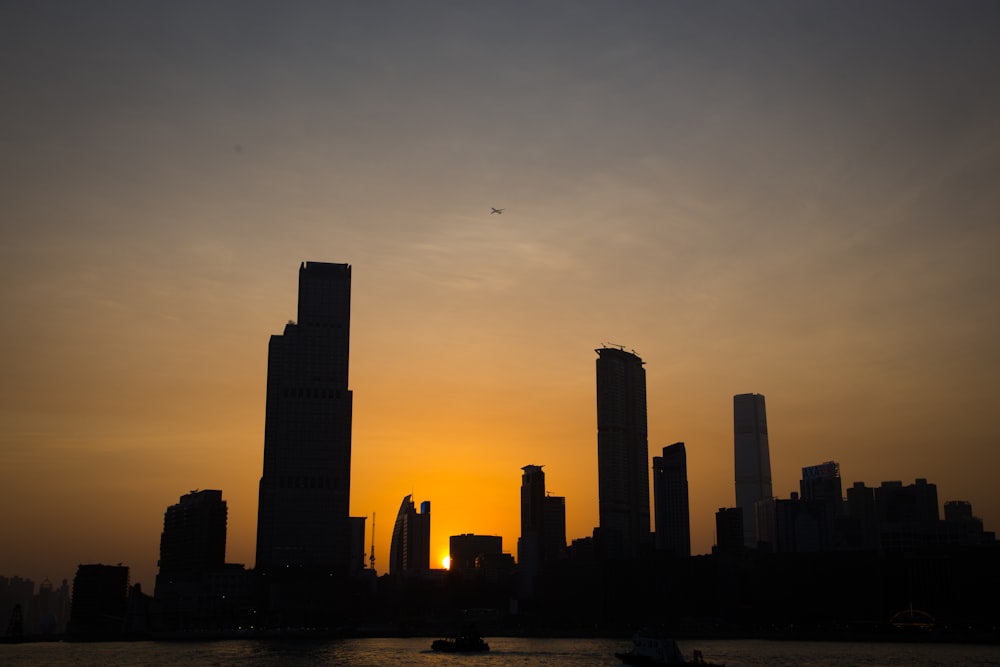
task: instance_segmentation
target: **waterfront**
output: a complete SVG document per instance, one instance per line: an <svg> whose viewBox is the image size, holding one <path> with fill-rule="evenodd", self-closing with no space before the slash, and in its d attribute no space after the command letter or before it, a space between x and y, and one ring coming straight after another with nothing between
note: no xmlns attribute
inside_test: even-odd
<svg viewBox="0 0 1000 667"><path fill-rule="evenodd" d="M567 665L583 667L611 667L618 664L613 652L629 649L630 641L614 639L553 639L489 637L491 652L479 655L438 654L429 650L431 638L376 638L328 640L234 640L197 642L155 641L91 643L52 642L0 645L0 663L11 667L44 666L51 667L125 665L171 666L176 665L239 665L243 666L288 665L346 665L369 667L437 665L505 667L536 665ZM901 667L1000 666L1000 646L952 644L813 642L752 640L689 640L678 642L687 657L695 649L701 650L706 660L734 667Z"/></svg>

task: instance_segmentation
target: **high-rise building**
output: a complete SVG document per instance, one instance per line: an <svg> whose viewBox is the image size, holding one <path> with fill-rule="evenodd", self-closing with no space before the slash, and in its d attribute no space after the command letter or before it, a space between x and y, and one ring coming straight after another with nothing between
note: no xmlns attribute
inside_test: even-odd
<svg viewBox="0 0 1000 667"><path fill-rule="evenodd" d="M389 559L389 574L398 574L409 572L426 571L430 569L430 501L423 501L418 512L410 494L403 498L397 515L391 540Z"/></svg>
<svg viewBox="0 0 1000 667"><path fill-rule="evenodd" d="M880 548L880 529L875 497L875 489L867 486L862 482L854 482L852 486L846 490L848 525L848 533L846 541L849 546L856 549L874 550Z"/></svg>
<svg viewBox="0 0 1000 667"><path fill-rule="evenodd" d="M828 461L821 464L802 468L802 478L800 482L801 500L816 524L819 541L818 551L829 551L834 549L838 540L837 531L837 522L843 514L843 491L839 464L834 461Z"/></svg>
<svg viewBox="0 0 1000 667"><path fill-rule="evenodd" d="M982 518L974 516L971 503L967 501L957 500L944 502L944 519L942 527L942 531L948 544L975 545L982 544L990 541L990 535L984 534Z"/></svg>
<svg viewBox="0 0 1000 667"><path fill-rule="evenodd" d="M566 551L566 505L564 496L556 496L547 494L544 499L543 528L543 547L542 560L544 564L563 558Z"/></svg>
<svg viewBox="0 0 1000 667"><path fill-rule="evenodd" d="M757 501L773 498L765 401L764 395L751 393L734 395L734 449L736 505L742 509L744 545L751 548L757 545L756 507Z"/></svg>
<svg viewBox="0 0 1000 667"><path fill-rule="evenodd" d="M597 404L600 547L603 557L615 559L637 559L642 546L650 540L649 472L645 372L642 359L635 354L619 348L604 347L596 350Z"/></svg>
<svg viewBox="0 0 1000 667"><path fill-rule="evenodd" d="M904 486L901 481L885 481L875 489L875 503L879 521L881 547L888 550L897 550L917 546L923 546L934 541L940 518L936 484L930 483L924 478L917 478L914 484Z"/></svg>
<svg viewBox="0 0 1000 667"><path fill-rule="evenodd" d="M942 541L961 539L954 534L944 535L950 531L951 526L943 526L940 520L936 485L918 478L914 484L905 486L899 481L885 481L878 487L872 488L859 481L847 490L847 499L840 538L845 548L893 551L936 544Z"/></svg>
<svg viewBox="0 0 1000 667"><path fill-rule="evenodd" d="M121 565L82 564L78 567L73 583L71 609L67 632L73 639L119 639L127 629L127 623L129 588L129 567Z"/></svg>
<svg viewBox="0 0 1000 667"><path fill-rule="evenodd" d="M317 575L348 572L351 555L351 532L349 521L352 415L352 393L348 386L351 279L351 267L347 264L305 262L299 267L298 320L287 324L282 335L272 335L269 345L263 468L259 491L256 567L262 573L292 569Z"/></svg>
<svg viewBox="0 0 1000 667"><path fill-rule="evenodd" d="M221 569L225 563L227 520L227 504L222 498L222 490L202 490L191 492L180 497L179 502L166 509L160 543L159 574L157 578L157 589L165 579L182 578L201 575L213 570Z"/></svg>
<svg viewBox="0 0 1000 667"><path fill-rule="evenodd" d="M973 515L972 506L970 502L966 501L953 500L944 503L944 509L945 521L954 522L982 521Z"/></svg>
<svg viewBox="0 0 1000 667"><path fill-rule="evenodd" d="M227 520L227 505L220 490L201 490L182 495L178 503L166 509L160 544L159 570L156 577L154 597L157 604L156 624L158 629L167 630L220 627L225 623L238 624L237 616L247 605L251 591L246 571L242 565L225 563Z"/></svg>
<svg viewBox="0 0 1000 667"><path fill-rule="evenodd" d="M801 497L804 502L816 502L831 505L836 512L840 511L843 495L839 464L833 460L821 464L802 468L802 478L800 482Z"/></svg>
<svg viewBox="0 0 1000 667"><path fill-rule="evenodd" d="M566 547L565 524L565 498L560 496L551 496L546 493L544 473L541 466L529 465L523 467L521 491L521 532L518 542L518 563L522 595L529 596L533 593L534 579L541 571L544 565L560 558Z"/></svg>
<svg viewBox="0 0 1000 667"><path fill-rule="evenodd" d="M683 557L691 556L690 537L689 500L686 464L686 449L682 441L663 448L661 457L653 457L653 473L655 544L657 550Z"/></svg>

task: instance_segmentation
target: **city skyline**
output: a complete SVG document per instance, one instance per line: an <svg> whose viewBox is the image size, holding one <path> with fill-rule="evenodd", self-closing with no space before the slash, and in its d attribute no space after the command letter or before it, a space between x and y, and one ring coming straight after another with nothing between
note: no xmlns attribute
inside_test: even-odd
<svg viewBox="0 0 1000 667"><path fill-rule="evenodd" d="M221 489L228 504L227 561L253 566L265 427L267 341L297 316L295 267L308 258L353 265L350 388L354 395L350 515L375 521L376 570L387 572L393 516L404 494L433 501L431 566L439 566L452 534L502 535L505 552L516 552L520 473L525 463L545 463L546 484L565 498L567 538L586 537L599 522L593 349L607 343L635 349L646 363L649 448L686 442L693 554L710 551L717 509L734 505L732 396L751 391L767 395L773 491L781 499L798 489L801 467L832 459L840 463L844 485L929 478L943 501L968 500L989 531L1000 525L1000 504L990 474L1000 466L993 382L1000 367L998 180L1000 173L1000 8L992 3L768 3L750 8L708 3L611 4L586 1L548 4L331 6L172 3L139 9L87 3L12 3L3 8L0 76L9 95L1 111L4 241L0 246L0 517L6 530L0 575L69 580L79 563L122 563L151 592L164 510L191 489Z"/></svg>

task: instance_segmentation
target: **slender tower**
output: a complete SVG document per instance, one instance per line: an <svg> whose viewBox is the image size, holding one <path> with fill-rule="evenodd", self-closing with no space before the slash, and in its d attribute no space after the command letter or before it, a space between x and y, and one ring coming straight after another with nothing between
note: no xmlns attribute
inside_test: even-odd
<svg viewBox="0 0 1000 667"><path fill-rule="evenodd" d="M346 573L352 548L349 515L352 415L352 393L348 388L351 275L351 265L313 262L304 262L299 270L298 322L288 322L282 335L272 335L269 346L263 469L259 490L256 568L263 573L293 569L315 575Z"/></svg>
<svg viewBox="0 0 1000 667"><path fill-rule="evenodd" d="M616 559L638 559L641 545L650 539L649 472L645 372L642 359L635 354L618 348L603 347L596 350L597 406L599 493L599 513L601 545L605 557Z"/></svg>
<svg viewBox="0 0 1000 667"><path fill-rule="evenodd" d="M742 509L744 542L745 547L753 548L757 546L757 501L773 498L765 402L763 394L751 394L734 395L734 447L736 504Z"/></svg>

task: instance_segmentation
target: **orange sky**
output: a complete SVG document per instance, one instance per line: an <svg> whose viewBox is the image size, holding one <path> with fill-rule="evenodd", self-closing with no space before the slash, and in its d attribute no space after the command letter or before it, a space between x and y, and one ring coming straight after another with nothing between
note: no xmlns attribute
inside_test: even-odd
<svg viewBox="0 0 1000 667"><path fill-rule="evenodd" d="M796 491L801 467L837 459L846 485L925 477L938 485L939 500L968 499L989 530L1000 529L1000 498L992 478L1000 465L995 379L1000 368L1000 225L1000 45L1000 10L992 4L766 2L753 8L711 3L591 3L537 3L199 4L7 3L0 21L2 243L0 247L0 575L61 580L81 562L124 563L151 593L164 510L192 488L220 488L229 504L228 560L252 565L262 456L267 340L295 315L298 264L305 259L353 265L351 387L355 392L351 513L376 517L376 568L384 573L393 521L403 495L432 502L432 561L441 562L451 533L502 534L505 550L516 552L521 466L544 465L548 490L566 497L568 538L588 536L597 522L594 348L620 342L646 360L650 457L677 440L687 442L693 549L706 554L713 544L714 511L734 503L731 419L733 393L766 394L775 493Z"/></svg>

